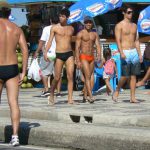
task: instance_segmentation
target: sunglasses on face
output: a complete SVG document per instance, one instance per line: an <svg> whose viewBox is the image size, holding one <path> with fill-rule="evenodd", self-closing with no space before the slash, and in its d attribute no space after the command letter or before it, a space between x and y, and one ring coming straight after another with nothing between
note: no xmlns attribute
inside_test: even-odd
<svg viewBox="0 0 150 150"><path fill-rule="evenodd" d="M133 11L127 11L126 14L133 14Z"/></svg>
<svg viewBox="0 0 150 150"><path fill-rule="evenodd" d="M89 20L84 22L86 24L90 23L88 24L92 24L92 21Z"/></svg>

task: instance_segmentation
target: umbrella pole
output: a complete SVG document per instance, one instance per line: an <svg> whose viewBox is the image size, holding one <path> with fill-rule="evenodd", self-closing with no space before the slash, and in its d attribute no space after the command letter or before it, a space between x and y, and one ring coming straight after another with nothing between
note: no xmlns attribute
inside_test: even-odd
<svg viewBox="0 0 150 150"><path fill-rule="evenodd" d="M96 24L93 17L92 18L94 27L97 33L98 33L97 30Z"/></svg>

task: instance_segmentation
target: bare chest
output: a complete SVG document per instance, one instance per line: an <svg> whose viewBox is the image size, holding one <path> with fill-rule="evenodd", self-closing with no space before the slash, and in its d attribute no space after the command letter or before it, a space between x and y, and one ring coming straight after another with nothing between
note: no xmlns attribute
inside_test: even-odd
<svg viewBox="0 0 150 150"><path fill-rule="evenodd" d="M73 34L73 32L71 28L69 27L62 27L58 29L56 33L56 36L60 36L65 37L72 36Z"/></svg>
<svg viewBox="0 0 150 150"><path fill-rule="evenodd" d="M124 35L128 35L126 36L131 35L135 35L137 31L136 32L136 27L132 25L127 25L129 26L124 26L122 29L122 34Z"/></svg>
<svg viewBox="0 0 150 150"><path fill-rule="evenodd" d="M95 34L93 33L83 33L82 38L83 41L86 42L94 42L96 38Z"/></svg>

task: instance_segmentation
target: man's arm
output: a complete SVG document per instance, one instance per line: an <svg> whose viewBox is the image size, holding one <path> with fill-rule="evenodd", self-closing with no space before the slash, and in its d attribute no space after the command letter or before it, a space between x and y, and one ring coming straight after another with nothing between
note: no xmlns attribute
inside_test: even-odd
<svg viewBox="0 0 150 150"><path fill-rule="evenodd" d="M97 58L99 62L101 58L101 51L100 40L98 34L96 32L96 38L95 43L97 50Z"/></svg>
<svg viewBox="0 0 150 150"><path fill-rule="evenodd" d="M50 31L50 35L49 39L45 48L44 55L44 59L47 61L49 61L47 57L47 53L48 51L51 47L53 39L55 35L55 27L53 25Z"/></svg>
<svg viewBox="0 0 150 150"><path fill-rule="evenodd" d="M28 49L25 37L23 32L20 28L20 33L19 42L18 42L22 51L23 57L23 64L22 73L20 79L19 83L20 82L21 83L23 79L26 74L27 69L28 55Z"/></svg>
<svg viewBox="0 0 150 150"><path fill-rule="evenodd" d="M45 41L39 40L38 48L36 50L34 56L34 58L36 58L38 54L40 51L40 49L41 51L45 43Z"/></svg>
<svg viewBox="0 0 150 150"><path fill-rule="evenodd" d="M79 57L81 44L82 32L81 34L82 31L78 33L76 39L75 52L75 59L77 63L78 67L80 67L80 58Z"/></svg>
<svg viewBox="0 0 150 150"><path fill-rule="evenodd" d="M122 50L121 43L121 28L120 24L117 24L115 27L115 35L118 48L118 52L119 51L122 58L125 59L125 56Z"/></svg>
<svg viewBox="0 0 150 150"><path fill-rule="evenodd" d="M138 30L137 32L135 42L135 46L137 50L139 57L141 63L143 61L142 58L140 47L139 36Z"/></svg>

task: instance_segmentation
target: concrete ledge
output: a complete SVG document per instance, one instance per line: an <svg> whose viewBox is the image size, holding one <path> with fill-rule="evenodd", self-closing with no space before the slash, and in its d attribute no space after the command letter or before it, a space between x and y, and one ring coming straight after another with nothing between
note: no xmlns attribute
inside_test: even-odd
<svg viewBox="0 0 150 150"><path fill-rule="evenodd" d="M68 147L84 149L91 150L149 150L150 148L150 132L149 128L127 128L129 127L124 128L110 127L98 126L90 124L79 124L67 123L53 122L41 120L22 119L21 122L20 130L19 134L21 143L39 146L49 146ZM10 138L11 132L10 120L6 118L2 118L0 121L0 140L4 140L8 142Z"/></svg>
<svg viewBox="0 0 150 150"><path fill-rule="evenodd" d="M130 115L122 116L124 115L108 114L95 114L91 112L92 113L87 113L81 112L83 113L75 112L70 112L52 111L43 111L35 110L29 111L31 110L26 110L22 109L21 112L21 117L24 118L41 120L58 121L69 123L89 123L102 125L119 126L129 126L146 127L150 127L150 115ZM1 112L1 117L8 117L10 116L9 111L8 109L2 109Z"/></svg>

